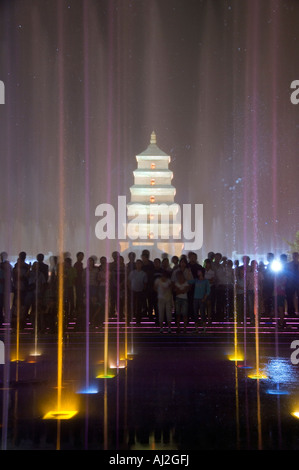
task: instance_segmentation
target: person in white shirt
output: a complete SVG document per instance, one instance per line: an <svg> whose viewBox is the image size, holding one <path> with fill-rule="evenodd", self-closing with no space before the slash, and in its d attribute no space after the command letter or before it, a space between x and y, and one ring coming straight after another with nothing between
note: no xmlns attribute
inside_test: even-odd
<svg viewBox="0 0 299 470"><path fill-rule="evenodd" d="M180 327L181 319L183 319L184 327L184 333L186 333L186 329L188 320L188 293L190 286L184 276L183 272L180 270L178 270L175 283L174 284L174 291L176 295L175 300L175 313L176 317L177 333L180 333Z"/></svg>
<svg viewBox="0 0 299 470"><path fill-rule="evenodd" d="M166 315L166 319L168 327L168 333L171 333L172 308L173 304L172 299L173 301L172 292L172 284L169 275L166 271L163 271L160 277L155 280L154 287L157 292L160 329L161 334L163 331L164 318Z"/></svg>

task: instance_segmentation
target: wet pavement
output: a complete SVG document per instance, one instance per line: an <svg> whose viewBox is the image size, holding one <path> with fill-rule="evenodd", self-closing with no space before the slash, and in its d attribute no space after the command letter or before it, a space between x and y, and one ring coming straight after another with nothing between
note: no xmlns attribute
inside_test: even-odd
<svg viewBox="0 0 299 470"><path fill-rule="evenodd" d="M212 324L206 335L194 333L191 326L187 334L160 334L158 329L145 324L138 328L118 329L115 324L110 325L108 338L109 378L100 377L105 368L105 335L103 331L93 332L88 335L71 331L64 335L62 382L62 409L77 411L71 419L44 419L46 412L57 409L57 341L53 335L45 335L38 339L38 348L42 355L35 357L30 355L34 344L34 333L29 331L20 335L20 354L18 362L7 361L0 368L1 380L0 403L2 415L1 437L2 449L15 450L29 449L54 450L109 450L114 451L161 450L183 451L219 450L299 450L299 421L292 413L299 409L299 367L296 363L296 344L292 342L299 340L299 331L296 322L283 331L278 331L274 325L263 324L257 335L254 328L240 326L236 331L233 324ZM12 335L9 340L12 358L16 345L16 338ZM237 349L242 358L231 360ZM129 357L125 362L126 351Z"/></svg>

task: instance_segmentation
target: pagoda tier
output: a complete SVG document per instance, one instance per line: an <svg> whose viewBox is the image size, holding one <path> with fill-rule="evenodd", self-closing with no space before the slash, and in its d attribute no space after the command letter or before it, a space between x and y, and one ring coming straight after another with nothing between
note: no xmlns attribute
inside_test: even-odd
<svg viewBox="0 0 299 470"><path fill-rule="evenodd" d="M170 155L168 155L157 146L156 135L153 131L151 135L150 143L146 150L136 156L137 168L133 171L134 183L130 188L131 200L127 205L127 224L126 229L128 237L130 241L120 243L122 252L133 250L139 256L144 248L150 249L152 256L158 256L163 252L173 255L180 255L183 248L183 244L181 240L181 217L179 205L174 202L176 191L175 187L172 185L173 173L168 167L171 161Z"/></svg>
<svg viewBox="0 0 299 470"><path fill-rule="evenodd" d="M164 239L169 238L179 238L181 229L180 223L176 223L176 218L179 212L179 206L173 201L177 190L172 185L173 173L168 167L171 160L169 156L157 146L155 133L153 132L151 136L150 144L147 149L140 154L136 156L138 167L133 173L134 177L134 185L130 187L131 197L131 201L128 205L128 222L133 221L138 214L138 227L143 238L147 236L149 238L160 238ZM129 224L128 228L131 238L134 233L134 226Z"/></svg>
<svg viewBox="0 0 299 470"><path fill-rule="evenodd" d="M167 168L170 162L170 157L157 146L155 133L153 132L151 136L150 144L146 150L140 154L136 156L138 167L133 173L134 177L134 185L130 187L131 197L131 203L149 204L158 203L174 203L174 198L176 191L171 182L174 173Z"/></svg>

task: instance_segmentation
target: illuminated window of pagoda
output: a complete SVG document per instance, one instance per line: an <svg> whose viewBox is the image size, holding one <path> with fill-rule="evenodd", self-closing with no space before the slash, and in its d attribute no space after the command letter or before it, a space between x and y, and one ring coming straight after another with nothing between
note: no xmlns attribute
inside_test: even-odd
<svg viewBox="0 0 299 470"><path fill-rule="evenodd" d="M151 169L155 169L156 168L156 164L155 163L151 163Z"/></svg>
<svg viewBox="0 0 299 470"><path fill-rule="evenodd" d="M155 179L151 179L151 180L150 184L153 185L155 185Z"/></svg>
<svg viewBox="0 0 299 470"><path fill-rule="evenodd" d="M149 239L153 239L154 235L153 232L150 232L149 235Z"/></svg>
<svg viewBox="0 0 299 470"><path fill-rule="evenodd" d="M155 196L150 196L150 201L151 203L155 202Z"/></svg>

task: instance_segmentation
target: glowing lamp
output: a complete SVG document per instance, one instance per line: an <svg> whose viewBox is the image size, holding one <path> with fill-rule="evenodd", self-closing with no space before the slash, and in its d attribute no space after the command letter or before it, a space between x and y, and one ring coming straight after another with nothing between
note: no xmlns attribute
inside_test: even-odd
<svg viewBox="0 0 299 470"><path fill-rule="evenodd" d="M150 202L153 203L155 202L155 196L150 196Z"/></svg>
<svg viewBox="0 0 299 470"><path fill-rule="evenodd" d="M151 182L150 183L152 186L155 185L155 179L151 179Z"/></svg>
<svg viewBox="0 0 299 470"><path fill-rule="evenodd" d="M268 378L265 374L261 373L257 373L255 374L254 374L247 376L251 379L258 379L256 380L263 379L268 379Z"/></svg>
<svg viewBox="0 0 299 470"><path fill-rule="evenodd" d="M61 419L65 420L70 419L75 416L78 412L79 411L71 410L64 410L60 411L54 410L55 411L50 411L42 418L45 419L55 419L59 420Z"/></svg>
<svg viewBox="0 0 299 470"><path fill-rule="evenodd" d="M274 260L271 264L271 269L273 272L277 272L281 271L282 267L282 265L279 260Z"/></svg>
<svg viewBox="0 0 299 470"><path fill-rule="evenodd" d="M299 411L296 411L291 414L298 419L299 417Z"/></svg>
<svg viewBox="0 0 299 470"><path fill-rule="evenodd" d="M38 351L37 351L30 353L30 356L33 357L38 357L42 355L42 353Z"/></svg>
<svg viewBox="0 0 299 470"><path fill-rule="evenodd" d="M240 356L236 355L238 356L229 356L229 360L232 361L243 361L244 359L244 357L239 355Z"/></svg>
<svg viewBox="0 0 299 470"><path fill-rule="evenodd" d="M151 163L151 169L155 169L156 168L156 164L155 163Z"/></svg>
<svg viewBox="0 0 299 470"><path fill-rule="evenodd" d="M115 363L110 364L110 369L126 368L126 362L125 360L121 360L120 359L119 364L115 364Z"/></svg>
<svg viewBox="0 0 299 470"><path fill-rule="evenodd" d="M115 374L100 374L95 378L102 379L107 379L114 378L115 376Z"/></svg>

